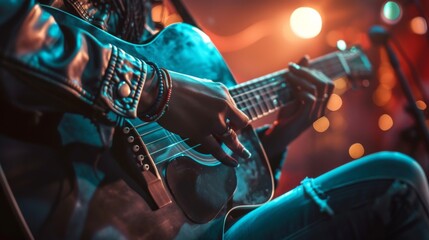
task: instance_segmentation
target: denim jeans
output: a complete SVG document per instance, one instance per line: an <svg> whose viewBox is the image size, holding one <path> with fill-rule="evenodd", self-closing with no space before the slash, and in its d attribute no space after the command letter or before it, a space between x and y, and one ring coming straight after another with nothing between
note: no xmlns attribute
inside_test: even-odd
<svg viewBox="0 0 429 240"><path fill-rule="evenodd" d="M412 159L400 153L385 152L370 155L337 168L314 179L305 179L300 186L265 204L247 214L235 223L224 235L224 239L366 239L429 239L429 191L427 181L424 173L420 166Z"/></svg>

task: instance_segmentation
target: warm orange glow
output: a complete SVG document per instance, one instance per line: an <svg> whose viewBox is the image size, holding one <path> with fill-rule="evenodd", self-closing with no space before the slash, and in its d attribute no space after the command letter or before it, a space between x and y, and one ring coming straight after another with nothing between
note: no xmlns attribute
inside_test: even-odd
<svg viewBox="0 0 429 240"><path fill-rule="evenodd" d="M426 110L427 106L427 105L424 101L420 100L416 101L416 103L417 107L421 110Z"/></svg>
<svg viewBox="0 0 429 240"><path fill-rule="evenodd" d="M328 45L332 47L336 47L337 46L337 42L338 40L343 38L343 34L341 32L333 30L333 31L328 32L326 36L326 41Z"/></svg>
<svg viewBox="0 0 429 240"><path fill-rule="evenodd" d="M386 114L384 114L380 116L378 122L379 128L384 131L387 131L392 128L393 124L393 120L390 115Z"/></svg>
<svg viewBox="0 0 429 240"><path fill-rule="evenodd" d="M329 128L330 124L329 119L326 117L321 117L313 123L313 126L314 130L321 133L326 131Z"/></svg>
<svg viewBox="0 0 429 240"><path fill-rule="evenodd" d="M375 91L373 95L373 99L374 103L378 106L383 106L387 104L390 100L392 96L392 93L390 89L387 89L382 86L384 85L380 85Z"/></svg>
<svg viewBox="0 0 429 240"><path fill-rule="evenodd" d="M359 158L363 156L365 151L363 145L359 143L353 143L349 148L349 155L354 159L355 159Z"/></svg>
<svg viewBox="0 0 429 240"><path fill-rule="evenodd" d="M384 71L384 72L379 74L380 78L379 76L380 85L381 83L385 88L392 89L396 84L396 79L392 69L390 67L389 70Z"/></svg>
<svg viewBox="0 0 429 240"><path fill-rule="evenodd" d="M165 20L164 25L166 26L170 25L174 23L182 22L183 20L180 16L180 15L174 13L174 14L169 15Z"/></svg>
<svg viewBox="0 0 429 240"><path fill-rule="evenodd" d="M317 36L321 32L322 26L322 19L319 13L315 9L307 7L300 7L293 11L290 18L290 25L292 30L298 37L306 39L313 38Z"/></svg>
<svg viewBox="0 0 429 240"><path fill-rule="evenodd" d="M410 23L411 30L416 34L422 35L426 34L428 26L426 20L422 17L416 17L412 19Z"/></svg>
<svg viewBox="0 0 429 240"><path fill-rule="evenodd" d="M343 78L340 78L334 81L335 89L334 87L334 92L339 95L343 94L347 89L347 79Z"/></svg>
<svg viewBox="0 0 429 240"><path fill-rule="evenodd" d="M152 18L154 22L163 22L165 17L169 15L168 9L161 4L157 5L152 8Z"/></svg>
<svg viewBox="0 0 429 240"><path fill-rule="evenodd" d="M336 94L332 94L330 97L329 102L328 100L327 108L332 111L336 111L340 109L342 105L342 100L340 96Z"/></svg>

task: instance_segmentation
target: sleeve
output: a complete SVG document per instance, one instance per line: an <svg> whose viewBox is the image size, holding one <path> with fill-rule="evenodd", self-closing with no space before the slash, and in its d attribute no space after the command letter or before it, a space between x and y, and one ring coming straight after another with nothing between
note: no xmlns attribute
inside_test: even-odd
<svg viewBox="0 0 429 240"><path fill-rule="evenodd" d="M22 108L50 111L69 111L82 114L95 113L104 116L112 112L125 117L136 117L139 100L147 74L148 68L147 64L142 60L132 56L116 46L101 43L89 33L81 29L61 25L47 12L33 0L1 0L0 5L0 28L3 36L0 40L0 73L1 87L7 99Z"/></svg>

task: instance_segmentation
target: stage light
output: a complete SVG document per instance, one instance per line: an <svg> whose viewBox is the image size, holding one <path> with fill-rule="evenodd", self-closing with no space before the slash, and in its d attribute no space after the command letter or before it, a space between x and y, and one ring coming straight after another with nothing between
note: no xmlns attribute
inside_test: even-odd
<svg viewBox="0 0 429 240"><path fill-rule="evenodd" d="M336 111L340 109L342 105L342 100L340 96L334 93L334 94L331 95L327 105L327 108L331 111Z"/></svg>
<svg viewBox="0 0 429 240"><path fill-rule="evenodd" d="M313 38L317 36L321 32L322 26L322 19L319 13L315 9L307 7L300 7L293 11L290 18L290 25L292 30L298 37L306 39Z"/></svg>
<svg viewBox="0 0 429 240"><path fill-rule="evenodd" d="M364 154L365 150L362 144L358 143L353 143L349 148L349 155L354 159L356 159L362 157Z"/></svg>
<svg viewBox="0 0 429 240"><path fill-rule="evenodd" d="M384 114L380 116L378 122L379 128L383 131L387 131L392 128L393 124L393 120L390 115L386 114Z"/></svg>
<svg viewBox="0 0 429 240"><path fill-rule="evenodd" d="M389 24L394 24L396 23L401 19L402 15L402 8L397 2L393 1L388 1L384 3L381 10L381 17L383 20L384 21Z"/></svg>
<svg viewBox="0 0 429 240"><path fill-rule="evenodd" d="M338 50L339 50L343 51L347 49L347 45L345 41L343 40L338 40L336 44Z"/></svg>
<svg viewBox="0 0 429 240"><path fill-rule="evenodd" d="M412 19L410 23L411 30L416 34L422 35L426 34L427 30L427 24L426 20L422 17L416 17Z"/></svg>
<svg viewBox="0 0 429 240"><path fill-rule="evenodd" d="M314 122L313 125L314 130L320 133L324 132L329 128L330 124L329 119L327 117L323 116Z"/></svg>

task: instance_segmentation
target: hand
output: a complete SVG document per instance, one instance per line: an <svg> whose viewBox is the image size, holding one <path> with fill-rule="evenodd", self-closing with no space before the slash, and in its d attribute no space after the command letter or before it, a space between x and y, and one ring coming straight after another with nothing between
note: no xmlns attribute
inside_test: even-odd
<svg viewBox="0 0 429 240"><path fill-rule="evenodd" d="M238 161L224 152L221 147L221 141L236 154L241 157L246 158L250 158L250 152L244 148L238 139L236 132L248 125L249 121L248 117L237 108L225 85L219 83L169 71L173 81L173 89L167 112L157 122L166 129L183 137L189 138L194 142L201 143L204 150L210 153L221 162L229 166L238 166Z"/></svg>
<svg viewBox="0 0 429 240"><path fill-rule="evenodd" d="M264 144L268 156L275 156L283 151L285 147L297 137L316 120L324 115L329 98L333 91L334 85L332 81L320 71L308 68L309 60L305 56L298 65L292 62L289 66L289 73L286 81L294 91L295 95L295 100L283 107L279 112L277 120L268 130L265 135L261 140Z"/></svg>

